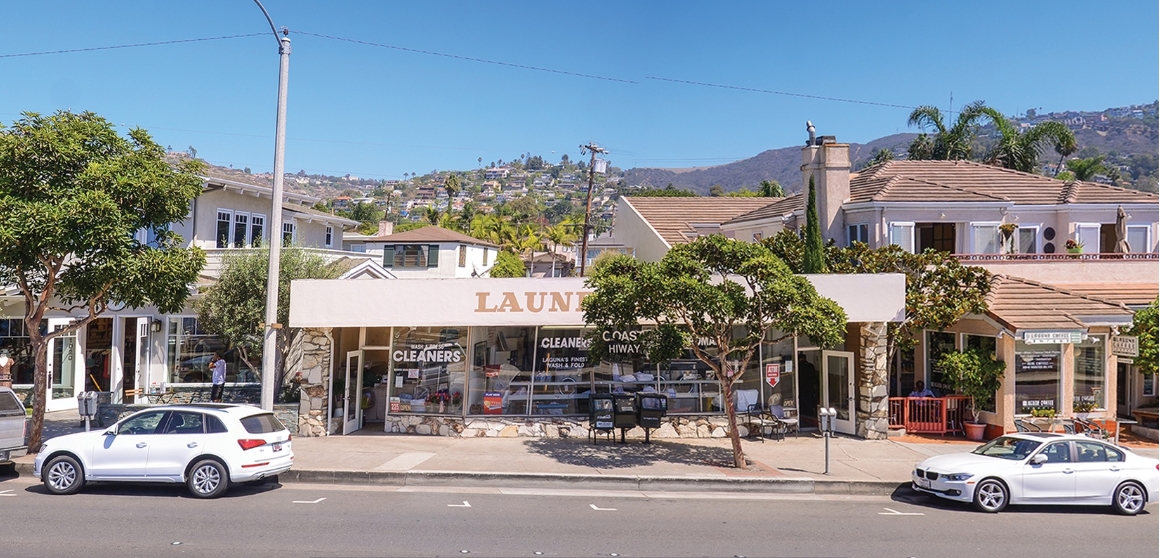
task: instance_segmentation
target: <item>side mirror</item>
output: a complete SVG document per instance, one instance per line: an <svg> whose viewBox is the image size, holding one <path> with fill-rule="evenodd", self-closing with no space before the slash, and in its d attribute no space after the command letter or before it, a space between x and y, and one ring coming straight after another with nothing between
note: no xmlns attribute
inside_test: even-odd
<svg viewBox="0 0 1160 558"><path fill-rule="evenodd" d="M1041 453L1037 454L1031 458L1031 464L1037 465L1042 464L1048 461L1048 456Z"/></svg>

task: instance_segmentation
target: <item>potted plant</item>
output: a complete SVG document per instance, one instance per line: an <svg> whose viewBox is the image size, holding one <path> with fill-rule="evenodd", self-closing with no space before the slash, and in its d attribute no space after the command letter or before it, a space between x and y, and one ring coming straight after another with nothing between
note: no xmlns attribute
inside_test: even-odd
<svg viewBox="0 0 1160 558"><path fill-rule="evenodd" d="M1080 401L1074 403L1073 410L1077 418L1086 419L1094 418L1098 413L1096 413L1097 405L1094 401Z"/></svg>
<svg viewBox="0 0 1160 558"><path fill-rule="evenodd" d="M1083 252L1084 245L1072 239L1068 239L1065 244L1065 248L1068 254L1082 254Z"/></svg>
<svg viewBox="0 0 1160 558"><path fill-rule="evenodd" d="M963 425L969 440L979 441L983 439L986 424L979 421L980 410L979 401L993 397L1001 386L1001 381L1006 367L1005 363L977 350L949 352L940 357L937 365L943 369L944 377L955 391L970 398L970 406L973 420Z"/></svg>
<svg viewBox="0 0 1160 558"><path fill-rule="evenodd" d="M1018 228L1018 224L1013 223L1000 224L998 228L1002 236L1003 242L1003 253L1012 254L1016 253L1014 238L1014 233Z"/></svg>

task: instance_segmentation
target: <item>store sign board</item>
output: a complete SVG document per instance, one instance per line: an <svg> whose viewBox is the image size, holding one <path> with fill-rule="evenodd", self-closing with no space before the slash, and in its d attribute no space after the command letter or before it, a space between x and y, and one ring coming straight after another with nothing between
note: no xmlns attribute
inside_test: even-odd
<svg viewBox="0 0 1160 558"><path fill-rule="evenodd" d="M780 364L773 363L775 364L766 364L765 377L768 384L772 387L776 387L780 380Z"/></svg>
<svg viewBox="0 0 1160 558"><path fill-rule="evenodd" d="M1083 334L1079 331L1029 331L1023 333L1023 341L1027 344L1044 344L1081 343Z"/></svg>
<svg viewBox="0 0 1160 558"><path fill-rule="evenodd" d="M1111 351L1113 355L1132 358L1139 356L1138 345L1138 337L1134 336L1113 336L1110 343L1111 347Z"/></svg>

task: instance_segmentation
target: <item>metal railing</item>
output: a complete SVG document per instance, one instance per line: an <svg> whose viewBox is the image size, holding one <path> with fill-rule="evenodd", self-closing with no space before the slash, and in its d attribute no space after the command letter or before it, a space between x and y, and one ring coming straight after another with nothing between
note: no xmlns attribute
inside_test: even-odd
<svg viewBox="0 0 1160 558"><path fill-rule="evenodd" d="M889 427L894 429L905 428L907 433L945 434L950 433L962 433L964 420L968 413L969 397L958 395L930 398L910 397L889 397Z"/></svg>
<svg viewBox="0 0 1160 558"><path fill-rule="evenodd" d="M1116 260L1152 261L1160 261L1160 254L1154 253L1053 253L1049 254L952 254L952 257L962 262L987 262L1016 261L1020 262L1031 261L1043 261L1060 262L1069 261Z"/></svg>

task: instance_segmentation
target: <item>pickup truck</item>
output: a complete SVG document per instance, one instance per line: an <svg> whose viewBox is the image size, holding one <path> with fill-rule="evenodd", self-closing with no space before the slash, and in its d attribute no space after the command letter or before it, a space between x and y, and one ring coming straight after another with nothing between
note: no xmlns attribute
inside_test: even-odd
<svg viewBox="0 0 1160 558"><path fill-rule="evenodd" d="M26 455L27 451L26 439L27 431L27 419L24 407L20 400L10 388L0 386L0 465L7 464L12 459Z"/></svg>

